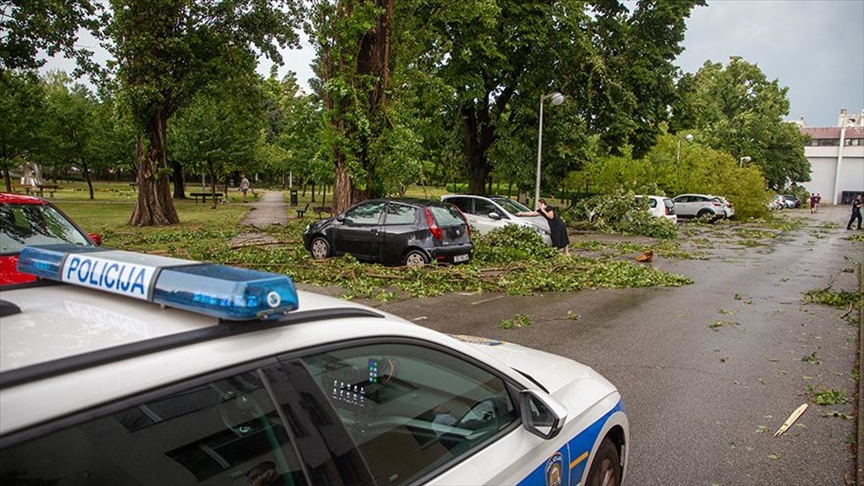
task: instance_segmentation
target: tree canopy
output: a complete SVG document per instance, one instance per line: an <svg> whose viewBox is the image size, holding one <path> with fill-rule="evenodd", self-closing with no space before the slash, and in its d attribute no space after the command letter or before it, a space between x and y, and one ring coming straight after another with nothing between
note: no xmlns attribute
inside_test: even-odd
<svg viewBox="0 0 864 486"><path fill-rule="evenodd" d="M795 124L782 120L789 114L788 88L781 86L778 80L769 81L757 65L749 63L738 57L733 57L726 66L719 63L706 62L697 73L684 75L678 82L677 98L673 105L673 119L671 123L673 130L697 129L702 133L703 141L712 147L729 153L737 160L750 156L750 163L761 169L770 187L778 191L790 183L810 181L810 164L804 154L805 137Z"/></svg>
<svg viewBox="0 0 864 486"><path fill-rule="evenodd" d="M172 224L179 221L172 200L168 177L169 169L166 148L167 123L177 110L191 102L199 91L209 85L222 82L227 78L254 71L257 53L262 53L277 62L282 62L277 48L296 42L295 25L298 6L293 0L266 2L254 0L198 2L189 0L112 0L113 21L107 30L114 42L112 49L117 65L117 74L122 102L139 134L136 153L138 199L129 224L142 226Z"/></svg>

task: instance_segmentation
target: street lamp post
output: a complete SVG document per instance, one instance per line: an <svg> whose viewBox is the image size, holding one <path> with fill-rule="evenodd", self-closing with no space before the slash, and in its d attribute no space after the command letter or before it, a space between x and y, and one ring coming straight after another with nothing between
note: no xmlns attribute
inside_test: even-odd
<svg viewBox="0 0 864 486"><path fill-rule="evenodd" d="M554 92L547 95L541 95L540 100L539 125L538 136L537 164L536 173L535 196L535 209L538 207L540 195L541 165L542 142L543 124L543 104L545 100L549 99L553 105L559 105L563 103L565 97L559 92Z"/></svg>
<svg viewBox="0 0 864 486"><path fill-rule="evenodd" d="M677 148L676 165L680 165L681 143L681 139L679 136L677 143ZM684 137L686 141L691 142L694 138L693 134L688 134Z"/></svg>
<svg viewBox="0 0 864 486"><path fill-rule="evenodd" d="M680 169L681 147L681 140L680 135L677 140L677 144L676 167L676 185L680 185ZM694 136L688 133L684 138L688 142L693 142Z"/></svg>
<svg viewBox="0 0 864 486"><path fill-rule="evenodd" d="M743 163L747 162L748 163L753 159L749 156L743 156L745 157L740 157L739 162L739 168L743 168Z"/></svg>

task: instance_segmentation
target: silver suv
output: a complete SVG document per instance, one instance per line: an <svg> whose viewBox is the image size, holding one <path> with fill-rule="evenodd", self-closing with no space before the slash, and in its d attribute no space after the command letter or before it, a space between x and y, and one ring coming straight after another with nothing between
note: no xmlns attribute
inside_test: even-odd
<svg viewBox="0 0 864 486"><path fill-rule="evenodd" d="M443 195L440 200L456 205L466 217L469 224L481 234L485 234L495 229L501 228L509 224L514 224L535 229L546 244L552 245L551 235L547 221L541 216L515 216L520 212L531 212L531 209L514 200L500 196L452 195Z"/></svg>
<svg viewBox="0 0 864 486"><path fill-rule="evenodd" d="M727 218L731 218L734 214L734 208L732 204L722 197L712 195L700 194L682 194L672 199L674 205L674 209L679 218L699 218L706 217L714 220Z"/></svg>

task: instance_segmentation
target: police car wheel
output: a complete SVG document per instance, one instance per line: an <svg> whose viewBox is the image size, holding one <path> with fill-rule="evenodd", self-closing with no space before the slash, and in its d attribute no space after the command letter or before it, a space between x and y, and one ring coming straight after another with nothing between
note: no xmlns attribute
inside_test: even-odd
<svg viewBox="0 0 864 486"><path fill-rule="evenodd" d="M422 252L418 250L412 250L406 255L405 260L405 266L423 266L429 263L427 256Z"/></svg>
<svg viewBox="0 0 864 486"><path fill-rule="evenodd" d="M610 439L604 438L591 465L585 486L619 486L621 482L621 470L619 457L617 449Z"/></svg>
<svg viewBox="0 0 864 486"><path fill-rule="evenodd" d="M311 253L314 258L321 259L326 258L330 256L330 247L328 241L323 237L316 237L312 242L310 246L311 248Z"/></svg>

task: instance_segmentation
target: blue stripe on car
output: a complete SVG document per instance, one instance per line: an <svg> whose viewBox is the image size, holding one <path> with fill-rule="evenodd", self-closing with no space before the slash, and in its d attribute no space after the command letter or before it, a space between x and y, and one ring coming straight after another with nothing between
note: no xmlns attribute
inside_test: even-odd
<svg viewBox="0 0 864 486"><path fill-rule="evenodd" d="M588 458L592 448L597 441L598 436L607 420L615 413L624 410L623 404L620 400L616 405L605 414L574 437L565 445L544 461L519 483L519 485L547 485L547 474L550 469L554 469L554 463L558 454L570 463L564 465L560 484L578 485L585 470L588 466Z"/></svg>

